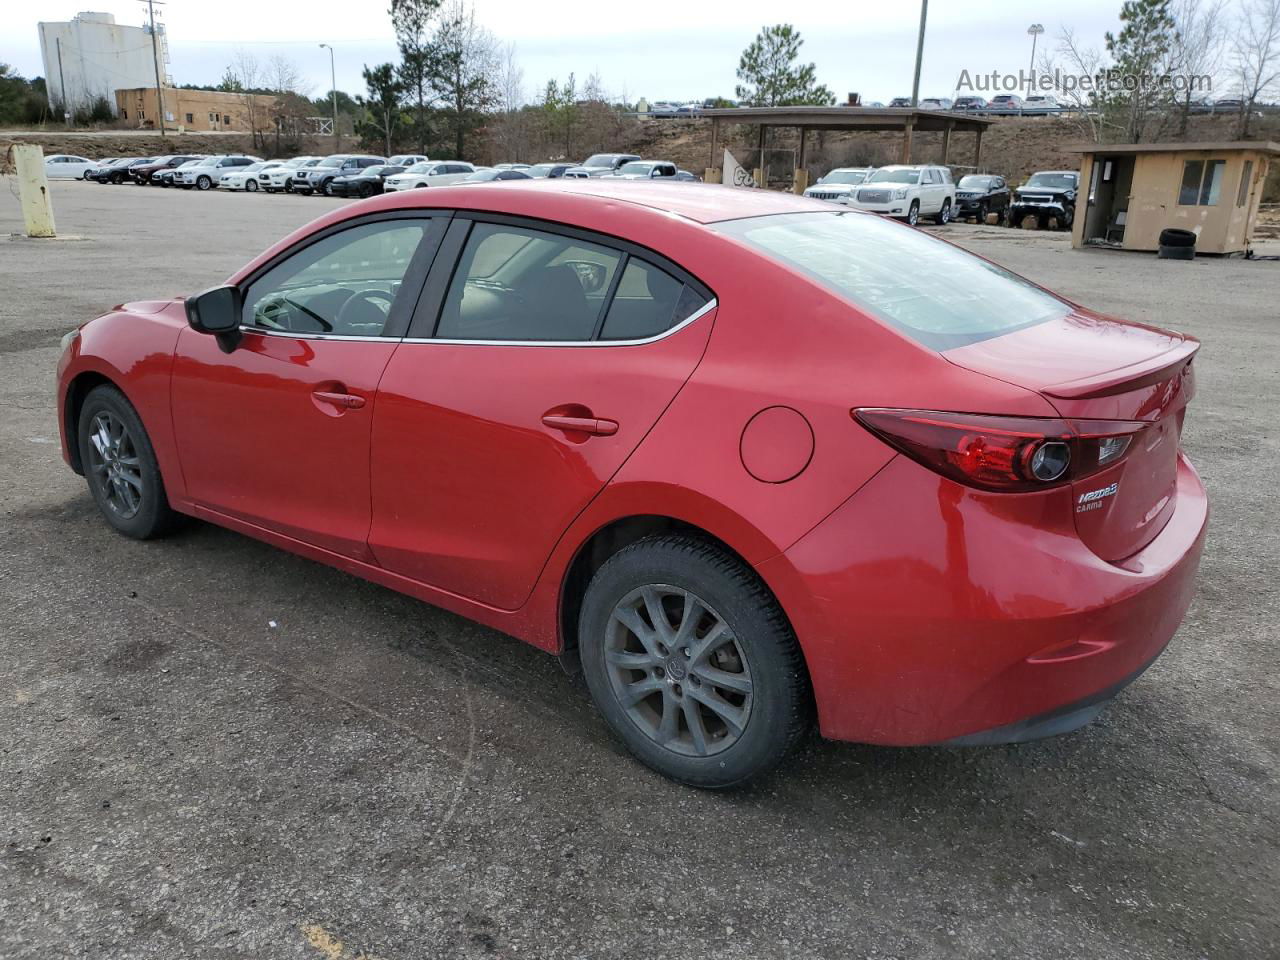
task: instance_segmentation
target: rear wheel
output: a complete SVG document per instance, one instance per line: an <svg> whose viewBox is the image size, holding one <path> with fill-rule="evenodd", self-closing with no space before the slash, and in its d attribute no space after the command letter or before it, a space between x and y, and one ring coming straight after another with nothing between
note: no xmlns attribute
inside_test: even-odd
<svg viewBox="0 0 1280 960"><path fill-rule="evenodd" d="M373 195L374 191L373 185L366 183L360 185L359 190L359 196L362 198L367 198Z"/></svg>
<svg viewBox="0 0 1280 960"><path fill-rule="evenodd" d="M147 539L163 535L171 529L177 517L168 502L158 464L150 440L134 408L116 387L104 384L93 389L86 398L80 412L77 434L81 461L90 491L106 521L121 534L137 539Z"/></svg>
<svg viewBox="0 0 1280 960"><path fill-rule="evenodd" d="M688 536L649 537L625 548L604 563L586 589L579 624L580 655L591 696L611 727L637 759L666 776L688 785L707 788L732 787L772 769L795 745L811 724L811 696L807 673L794 635L776 600L753 572L717 546Z"/></svg>
<svg viewBox="0 0 1280 960"><path fill-rule="evenodd" d="M87 181L91 178L91 170L86 170L81 174L81 179Z"/></svg>
<svg viewBox="0 0 1280 960"><path fill-rule="evenodd" d="M980 224L985 224L986 222L989 210L987 202L980 203L977 214L977 222Z"/></svg>
<svg viewBox="0 0 1280 960"><path fill-rule="evenodd" d="M939 213L934 218L936 225L945 225L951 220L951 200L946 199Z"/></svg>

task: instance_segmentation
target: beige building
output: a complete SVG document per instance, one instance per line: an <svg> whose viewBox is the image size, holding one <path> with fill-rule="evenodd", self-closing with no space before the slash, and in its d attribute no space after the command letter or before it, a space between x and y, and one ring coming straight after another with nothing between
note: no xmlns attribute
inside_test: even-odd
<svg viewBox="0 0 1280 960"><path fill-rule="evenodd" d="M195 131L223 131L250 132L250 105L243 94L209 90L194 90L165 87L163 91L165 129ZM115 95L120 119L136 127L155 128L159 111L156 88L151 87L116 90ZM269 127L276 100L273 95L252 95L256 126L260 131Z"/></svg>
<svg viewBox="0 0 1280 960"><path fill-rule="evenodd" d="M1239 141L1233 142L1108 145L1093 144L1071 148L1070 152L1082 154L1081 187L1073 228L1073 247L1106 246L1129 250L1157 250L1161 231L1170 227L1197 233L1196 252L1220 254L1242 254L1249 246L1271 157L1280 153L1280 143Z"/></svg>

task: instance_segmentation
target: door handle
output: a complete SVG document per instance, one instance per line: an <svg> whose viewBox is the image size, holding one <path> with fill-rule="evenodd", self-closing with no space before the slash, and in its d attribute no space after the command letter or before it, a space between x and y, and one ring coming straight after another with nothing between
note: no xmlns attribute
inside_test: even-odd
<svg viewBox="0 0 1280 960"><path fill-rule="evenodd" d="M330 391L314 391L313 396L316 400L325 403L344 409L359 409L365 405L365 399L357 395L347 393Z"/></svg>
<svg viewBox="0 0 1280 960"><path fill-rule="evenodd" d="M611 436L616 434L619 426L617 422L607 419L588 417L580 417L548 414L543 416L542 421L548 427L568 432L579 432L594 436Z"/></svg>

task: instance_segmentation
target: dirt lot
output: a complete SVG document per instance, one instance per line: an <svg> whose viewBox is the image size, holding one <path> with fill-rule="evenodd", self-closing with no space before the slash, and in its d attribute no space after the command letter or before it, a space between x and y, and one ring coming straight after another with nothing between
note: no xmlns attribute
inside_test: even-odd
<svg viewBox="0 0 1280 960"><path fill-rule="evenodd" d="M1056 740L1008 748L891 750L812 741L786 769L748 792L713 796L676 787L628 760L607 736L584 691L549 656L447 614L215 527L194 524L175 539L139 545L111 533L58 453L51 386L60 335L120 300L193 292L218 281L272 240L340 201L54 183L60 241L0 240L0 610L0 956L7 958L285 958L413 960L430 957L935 958L1273 958L1280 954L1280 682L1277 678L1280 542L1276 504L1280 264L1070 251L1063 236L953 225L947 235L1096 308L1189 331L1205 341L1186 442L1211 491L1215 510L1196 603L1168 653L1090 728ZM0 183L0 238L18 228L17 206Z"/></svg>

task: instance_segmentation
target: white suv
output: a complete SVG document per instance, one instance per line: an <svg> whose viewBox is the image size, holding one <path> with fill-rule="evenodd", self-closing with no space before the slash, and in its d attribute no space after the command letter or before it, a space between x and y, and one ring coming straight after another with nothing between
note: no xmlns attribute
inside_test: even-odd
<svg viewBox="0 0 1280 960"><path fill-rule="evenodd" d="M835 168L803 192L805 197L846 204L857 187L865 182L875 168L871 167L859 168Z"/></svg>
<svg viewBox="0 0 1280 960"><path fill-rule="evenodd" d="M955 187L949 168L937 165L893 165L877 169L853 193L848 202L848 206L904 219L914 227L922 216L931 216L939 225L950 221L955 205Z"/></svg>
<svg viewBox="0 0 1280 960"><path fill-rule="evenodd" d="M475 172L477 168L470 163L458 161L431 161L413 165L401 173L385 178L383 182L383 192L394 192L430 186L447 185L461 180Z"/></svg>

